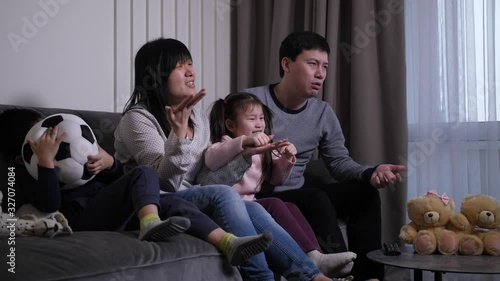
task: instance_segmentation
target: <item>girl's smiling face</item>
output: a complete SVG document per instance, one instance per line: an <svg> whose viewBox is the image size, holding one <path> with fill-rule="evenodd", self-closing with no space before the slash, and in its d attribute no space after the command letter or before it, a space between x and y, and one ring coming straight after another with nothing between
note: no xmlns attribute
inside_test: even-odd
<svg viewBox="0 0 500 281"><path fill-rule="evenodd" d="M261 106L256 104L250 104L242 108L238 109L238 115L235 124L230 120L226 120L226 125L230 132L231 131L234 137L238 137L243 135L248 136L258 132L264 132L266 126L263 111Z"/></svg>

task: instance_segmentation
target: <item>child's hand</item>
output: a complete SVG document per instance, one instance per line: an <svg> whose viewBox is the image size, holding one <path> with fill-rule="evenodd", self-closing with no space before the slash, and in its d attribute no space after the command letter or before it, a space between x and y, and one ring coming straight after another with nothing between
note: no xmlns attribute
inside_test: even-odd
<svg viewBox="0 0 500 281"><path fill-rule="evenodd" d="M54 159L56 155L59 148L61 142L65 139L66 135L65 132L58 136L58 126L54 126L49 128L43 133L39 139L35 141L30 139L27 140L31 147L31 148L38 158L38 165L42 167L49 168L54 168Z"/></svg>
<svg viewBox="0 0 500 281"><path fill-rule="evenodd" d="M258 147L268 144L273 140L274 135L269 135L269 136L262 132L258 132L260 133L253 133L252 135L248 136L243 136L242 144L244 148L245 147L249 146Z"/></svg>
<svg viewBox="0 0 500 281"><path fill-rule="evenodd" d="M98 145L98 153L95 155L89 155L88 157L88 161L85 165L86 169L92 174L97 174L102 171L108 169L113 166L114 162L114 158Z"/></svg>
<svg viewBox="0 0 500 281"><path fill-rule="evenodd" d="M296 148L293 143L286 142L286 145L280 148L280 152L284 158L285 157L288 161L292 162L295 162L295 156L297 152Z"/></svg>
<svg viewBox="0 0 500 281"><path fill-rule="evenodd" d="M258 146L245 146L244 148L243 155L246 156L251 156L257 154L263 154L272 151L276 149L280 149L288 144L288 142L284 140L279 140L281 141L273 142L269 142L265 144ZM272 135L271 138L273 137Z"/></svg>

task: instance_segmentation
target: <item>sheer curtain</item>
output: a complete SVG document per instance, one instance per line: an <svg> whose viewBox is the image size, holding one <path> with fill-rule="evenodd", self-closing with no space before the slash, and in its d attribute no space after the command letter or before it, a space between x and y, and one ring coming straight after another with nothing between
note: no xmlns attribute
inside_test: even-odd
<svg viewBox="0 0 500 281"><path fill-rule="evenodd" d="M405 5L406 51L407 61L407 97L409 138L408 163L408 198L423 194L430 189L435 189L442 193L446 193L455 200L457 212L464 195L480 193L489 194L500 200L500 175L499 160L500 138L500 91L498 87L500 80L500 4L492 0L406 0ZM463 275L458 275L456 280L500 280L499 276L475 277L470 276L466 279Z"/></svg>

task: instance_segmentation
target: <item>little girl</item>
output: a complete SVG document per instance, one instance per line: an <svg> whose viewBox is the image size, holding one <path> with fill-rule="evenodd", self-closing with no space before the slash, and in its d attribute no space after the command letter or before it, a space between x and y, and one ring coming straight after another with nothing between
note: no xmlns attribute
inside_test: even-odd
<svg viewBox="0 0 500 281"><path fill-rule="evenodd" d="M293 144L285 140L273 141L271 117L272 113L255 95L247 93L235 93L215 102L210 113L211 144L205 153L205 166L198 176L198 181L202 184L209 184L215 181L220 184L232 185L238 192L244 200L255 200L263 206L286 231L295 239L302 249L313 261L326 276L335 277L346 275L352 268L356 254L352 252L333 254L322 254L317 240L311 227L296 205L289 202L284 202L278 198L268 198L256 199L255 194L259 192L264 181L268 181L273 185L280 185L287 180L295 161L296 148ZM239 182L221 182L221 179L228 178L218 173L221 167L229 164L240 153L252 163Z"/></svg>

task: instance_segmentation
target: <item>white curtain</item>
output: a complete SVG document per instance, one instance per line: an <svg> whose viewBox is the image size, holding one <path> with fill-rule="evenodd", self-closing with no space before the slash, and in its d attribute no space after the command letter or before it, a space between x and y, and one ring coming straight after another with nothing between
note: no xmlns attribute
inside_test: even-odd
<svg viewBox="0 0 500 281"><path fill-rule="evenodd" d="M500 55L500 4L492 0L405 0L405 13L409 144L408 159L408 198L424 194L429 190L435 189L440 193L445 193L456 202L455 212L459 210L462 199L468 194L482 193L491 195L500 200L500 163L499 159L500 143ZM500 280L500 276L479 276L456 274L446 274L447 280Z"/></svg>

